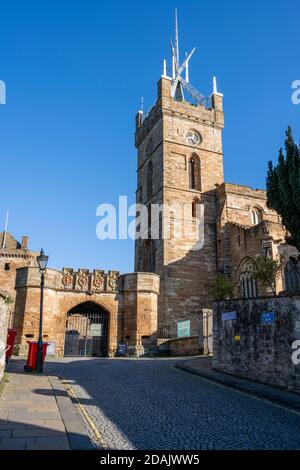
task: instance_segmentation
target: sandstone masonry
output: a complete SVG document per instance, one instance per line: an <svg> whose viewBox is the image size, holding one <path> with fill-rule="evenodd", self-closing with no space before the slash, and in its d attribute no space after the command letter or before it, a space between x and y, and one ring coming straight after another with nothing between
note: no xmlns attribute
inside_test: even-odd
<svg viewBox="0 0 300 470"><path fill-rule="evenodd" d="M28 266L37 266L36 258L39 254L28 249L28 237L23 235L21 242L19 242L9 233L0 232L0 288L9 295L13 302L8 306L10 327L12 326L13 320L13 316L15 305L15 298L16 294L15 287L16 273L18 268Z"/></svg>
<svg viewBox="0 0 300 470"><path fill-rule="evenodd" d="M276 259L280 254L286 266L292 258L298 259L299 252L285 243L286 232L277 213L267 208L266 191L224 182L223 165L222 134L224 125L223 96L214 89L208 106L196 105L184 100L175 100L171 94L172 79L163 76L158 83L157 102L145 117L141 111L136 116L137 173L138 177L136 199L138 203L148 207L148 213L155 204L162 206L160 222L153 221L152 213L148 219L150 236L136 240L135 253L135 270L156 273L161 277L161 290L158 309L158 335L162 340L176 338L178 334L178 325L186 320L190 322L190 336L202 337L202 351L208 350L203 333L204 311L212 308L211 290L218 273L225 275L233 283L236 297L248 298L268 294L255 281L251 273L255 269L253 258L266 256ZM195 239L191 236L196 227L195 206L201 204L204 208L204 247L194 251ZM278 279L277 292L287 290L285 279L285 267ZM185 212L165 210L175 205L189 208ZM158 224L158 237L152 237L151 228ZM183 227L187 230L180 237L176 237L176 230ZM197 137L192 141L188 138L191 134ZM165 226L169 231L165 237Z"/></svg>
<svg viewBox="0 0 300 470"><path fill-rule="evenodd" d="M80 270L76 272L70 269L59 271L52 269L47 269L45 281L44 300L44 313L43 340L55 343L56 355L64 355L67 330L66 323L74 318L81 319L80 325L85 325L88 329L89 314L100 309L107 325L107 331L104 339L108 344L100 354L114 356L120 343L126 343L134 355L141 355L155 342L157 327L157 298L159 291L159 277L154 274L134 273L120 276L116 271L111 272ZM38 267L19 268L17 273L16 284L16 301L14 321L14 326L17 330L16 349L17 354L25 354L28 347L28 341L37 340L38 336L39 309L40 303L40 277ZM80 341L84 341L88 333L79 331ZM74 314L68 317L69 312Z"/></svg>

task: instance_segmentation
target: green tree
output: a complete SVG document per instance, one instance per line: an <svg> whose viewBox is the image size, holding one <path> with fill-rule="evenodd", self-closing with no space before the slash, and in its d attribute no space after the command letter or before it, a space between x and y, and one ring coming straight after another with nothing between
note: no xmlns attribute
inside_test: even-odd
<svg viewBox="0 0 300 470"><path fill-rule="evenodd" d="M285 147L285 155L283 149L280 149L277 166L273 166L272 161L269 161L269 167L267 177L267 204L269 208L275 210L282 217L282 221L289 233L287 242L297 247L300 252L300 147L295 144L292 133L291 127L288 127L286 134Z"/></svg>
<svg viewBox="0 0 300 470"><path fill-rule="evenodd" d="M252 259L253 263L254 263L255 269L252 273L253 276L259 283L264 290L270 289L275 296L276 294L276 289L277 281L279 276L282 271L282 260L279 256L276 260L268 257L264 258L258 258Z"/></svg>
<svg viewBox="0 0 300 470"><path fill-rule="evenodd" d="M234 296L234 289L233 285L229 279L225 276L221 274L218 274L215 279L215 283L211 290L211 294L213 298L215 301L232 299Z"/></svg>

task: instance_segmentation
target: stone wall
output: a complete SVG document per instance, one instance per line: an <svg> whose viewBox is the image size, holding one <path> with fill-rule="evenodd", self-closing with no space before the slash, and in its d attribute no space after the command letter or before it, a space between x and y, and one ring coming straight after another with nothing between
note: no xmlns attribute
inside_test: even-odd
<svg viewBox="0 0 300 470"><path fill-rule="evenodd" d="M271 385L291 390L300 393L300 365L295 365L292 361L292 355L295 351L291 348L295 340L300 340L300 296L296 297L269 297L247 300L237 300L214 303L214 321L213 330L214 352L213 364L214 368L228 373Z"/></svg>
<svg viewBox="0 0 300 470"><path fill-rule="evenodd" d="M7 337L7 332L9 316L9 310L8 306L5 302L6 297L7 298L6 294L2 294L0 290L0 382L2 379L5 367L5 356Z"/></svg>
<svg viewBox="0 0 300 470"><path fill-rule="evenodd" d="M235 293L236 297L243 297L243 294L240 283L240 275L244 265L248 258L253 258L267 255L275 259L281 252L283 246L291 253L286 255L289 257L292 253L285 243L285 238L286 232L281 223L281 220L278 214L267 207L267 202L266 191L262 190L256 190L246 186L223 183L217 189L217 195L219 211L217 223L218 261L219 270L229 276L235 288ZM277 292L283 291L283 286L282 277L279 276L277 284ZM263 296L267 294L262 288L259 288L259 295ZM254 210L257 214L257 219L254 224L253 215Z"/></svg>
<svg viewBox="0 0 300 470"><path fill-rule="evenodd" d="M52 269L47 269L45 279L43 325L43 337L45 341L55 342L56 355L60 356L64 355L67 313L78 306L87 303L100 307L106 312L108 319L108 326L107 347L109 356L114 356L119 343L127 342L129 346L134 347L136 355L142 354L142 341L151 337L155 337L157 332L157 302L159 291L159 278L156 274L137 273L120 275L114 271L106 273L99 270L92 272L80 269L77 273L70 269L59 271ZM14 326L17 331L15 354L27 354L28 341L37 340L38 336L40 299L40 276L38 268L29 267L17 269L16 290L16 302L14 320Z"/></svg>
<svg viewBox="0 0 300 470"><path fill-rule="evenodd" d="M199 355L202 351L203 348L202 343L200 346L200 340L199 336L192 336L194 337L182 338L176 338L169 340L170 350L170 356L192 356Z"/></svg>
<svg viewBox="0 0 300 470"><path fill-rule="evenodd" d="M38 254L37 252L31 251L27 248L28 237L23 236L21 242L19 242L9 233L0 232L0 288L4 291L8 293L12 301L8 306L10 321L10 326L12 326L13 316L15 305L15 295L16 297L15 285L17 269L28 266L37 266L36 258ZM5 241L2 240L5 236ZM5 247L2 246L4 242Z"/></svg>

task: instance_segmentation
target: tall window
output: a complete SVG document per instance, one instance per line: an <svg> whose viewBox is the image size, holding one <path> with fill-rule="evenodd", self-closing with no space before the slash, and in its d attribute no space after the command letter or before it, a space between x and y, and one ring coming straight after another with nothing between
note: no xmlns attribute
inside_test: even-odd
<svg viewBox="0 0 300 470"><path fill-rule="evenodd" d="M251 212L251 220L253 225L258 225L261 221L262 223L262 211L257 208L253 208Z"/></svg>
<svg viewBox="0 0 300 470"><path fill-rule="evenodd" d="M253 271L255 270L255 266L254 266L252 261L248 259L242 265L240 270L239 281L241 294L243 298L255 298L259 295L257 282L253 275Z"/></svg>
<svg viewBox="0 0 300 470"><path fill-rule="evenodd" d="M147 172L147 198L150 199L152 195L153 191L153 165L151 161L148 163Z"/></svg>
<svg viewBox="0 0 300 470"><path fill-rule="evenodd" d="M189 185L190 189L196 189L195 174L195 161L194 157L191 157L189 161Z"/></svg>
<svg viewBox="0 0 300 470"><path fill-rule="evenodd" d="M285 289L287 292L291 292L300 290L300 263L295 259L291 258L288 262L285 267L284 277L285 283Z"/></svg>
<svg viewBox="0 0 300 470"><path fill-rule="evenodd" d="M248 298L254 298L258 297L258 289L257 282L254 278L252 274L248 273L249 274L243 274L240 279L241 285L241 289L243 297L247 299Z"/></svg>
<svg viewBox="0 0 300 470"><path fill-rule="evenodd" d="M189 172L189 187L190 189L194 189L200 191L201 189L201 182L200 165L200 161L198 156L196 155L192 155L192 156L189 160L188 168Z"/></svg>

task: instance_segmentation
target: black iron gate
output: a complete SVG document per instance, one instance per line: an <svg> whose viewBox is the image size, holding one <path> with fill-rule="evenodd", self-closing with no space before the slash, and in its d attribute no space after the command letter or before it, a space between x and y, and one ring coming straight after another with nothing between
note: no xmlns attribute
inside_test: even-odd
<svg viewBox="0 0 300 470"><path fill-rule="evenodd" d="M107 316L106 312L93 313L95 312L88 313L84 312L80 313L70 311L67 316L65 338L64 356L107 356Z"/></svg>

